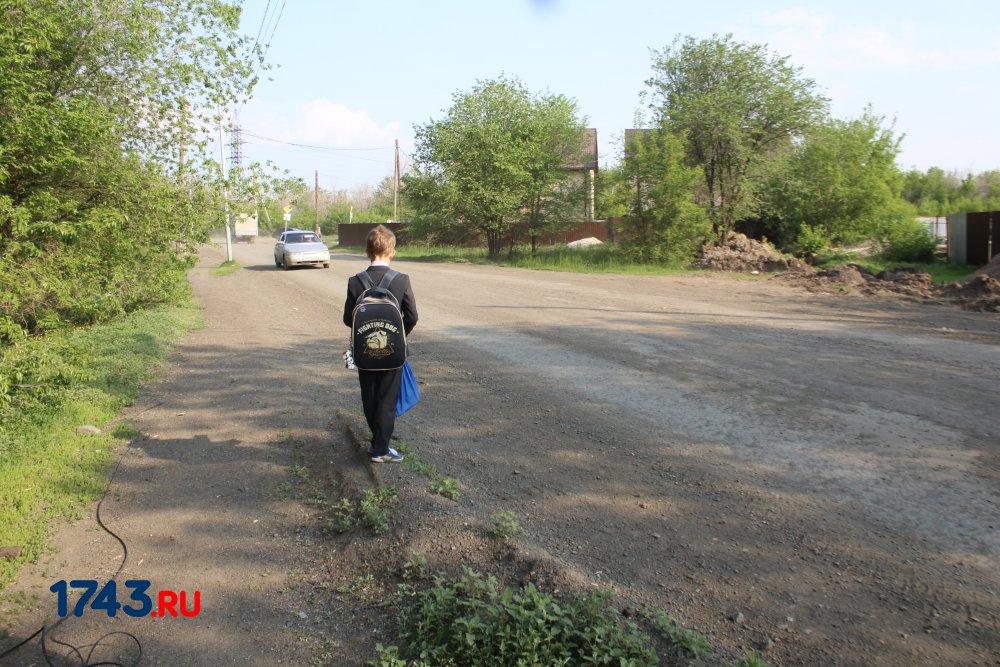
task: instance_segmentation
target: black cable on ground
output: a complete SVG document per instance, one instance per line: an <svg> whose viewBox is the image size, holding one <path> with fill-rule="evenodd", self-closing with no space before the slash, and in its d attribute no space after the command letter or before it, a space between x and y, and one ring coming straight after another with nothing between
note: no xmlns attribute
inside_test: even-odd
<svg viewBox="0 0 1000 667"><path fill-rule="evenodd" d="M109 632L102 636L93 644L76 647L50 636L69 616L61 618L50 626L44 625L23 641L0 654L0 661L14 653L31 642L36 637L41 636L41 650L49 667L59 667L52 660L47 647L47 641L70 649L70 656L59 657L71 657L73 653L79 661L80 667L134 667L139 664L142 656L142 646L137 637L129 633L121 631ZM134 662L126 663L110 661L91 662L94 652L107 638L118 635L131 639L135 643L138 653ZM131 445L130 441L111 474L103 494L96 507L96 520L100 527L120 544L123 552L122 561L110 580L116 580L128 559L128 547L122 539L104 523L101 517L101 510L103 503ZM85 658L83 649L89 649ZM154 405L141 412L151 409Z"/></svg>

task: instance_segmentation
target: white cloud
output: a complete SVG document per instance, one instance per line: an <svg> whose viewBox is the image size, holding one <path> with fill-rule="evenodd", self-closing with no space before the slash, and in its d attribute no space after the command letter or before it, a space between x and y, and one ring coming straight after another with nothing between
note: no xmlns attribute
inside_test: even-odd
<svg viewBox="0 0 1000 667"><path fill-rule="evenodd" d="M344 148L367 148L391 146L401 130L399 121L392 121L381 124L371 118L366 109L352 109L342 103L332 102L324 98L307 102L292 114L291 121L287 113L277 117L271 112L253 121L260 128L255 131L281 141Z"/></svg>
<svg viewBox="0 0 1000 667"><path fill-rule="evenodd" d="M800 7L774 13L764 18L762 23L766 32L764 38L771 49L781 54L791 54L794 64L838 71L852 71L880 69L913 71L931 69L941 71L1000 62L1000 56L993 50L963 44L951 45L937 42L934 35L921 34L910 23L902 22L889 28L860 25L844 25L829 14L812 13Z"/></svg>
<svg viewBox="0 0 1000 667"><path fill-rule="evenodd" d="M297 133L307 140L329 143L336 145L359 145L363 144L380 145L391 142L398 136L400 124L397 120L381 126L370 117L365 109L353 110L342 104L321 99L309 102L300 110L300 121L297 126Z"/></svg>

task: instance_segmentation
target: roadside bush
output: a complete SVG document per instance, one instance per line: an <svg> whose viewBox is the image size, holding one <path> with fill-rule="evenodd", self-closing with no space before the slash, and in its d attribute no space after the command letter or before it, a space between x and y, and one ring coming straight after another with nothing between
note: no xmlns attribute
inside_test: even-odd
<svg viewBox="0 0 1000 667"><path fill-rule="evenodd" d="M93 375L85 368L86 364L82 351L69 344L63 335L44 338L22 338L12 344L0 347L0 464L18 449L18 437L23 429L63 403L67 399L69 388L75 384L93 379Z"/></svg>
<svg viewBox="0 0 1000 667"><path fill-rule="evenodd" d="M173 244L159 232L157 237L145 230L146 225L157 229L171 221L150 217L134 220L130 223L121 222L117 213L99 210L83 217L69 240L12 243L0 241L8 259L0 276L0 343L12 341L24 334L36 335L74 326L105 322L146 307L183 301L188 291L186 271L191 265L191 258L175 251ZM108 226L116 228L114 234L106 230Z"/></svg>
<svg viewBox="0 0 1000 667"><path fill-rule="evenodd" d="M433 587L418 594L416 604L400 616L399 630L404 647L379 647L380 661L372 661L371 665L454 665L546 667L557 665L601 664L638 667L657 664L658 658L648 639L633 622L624 622L609 604L610 593L595 592L559 600L529 584L517 592L507 587L500 592L495 578L468 570L461 576L451 580L438 576Z"/></svg>
<svg viewBox="0 0 1000 667"><path fill-rule="evenodd" d="M937 242L922 224L912 219L904 219L891 223L885 230L883 244L883 256L890 261L909 262L928 262L934 259Z"/></svg>
<svg viewBox="0 0 1000 667"><path fill-rule="evenodd" d="M638 262L666 264L686 264L695 259L704 243L712 237L712 226L703 209L693 204L686 203L673 206L667 213L636 215L625 216L624 223L623 238L619 245L621 251L628 259ZM668 216L666 220L660 217Z"/></svg>
<svg viewBox="0 0 1000 667"><path fill-rule="evenodd" d="M820 228L809 225L802 225L797 236L795 243L796 250L802 255L807 256L815 256L829 249L829 241Z"/></svg>

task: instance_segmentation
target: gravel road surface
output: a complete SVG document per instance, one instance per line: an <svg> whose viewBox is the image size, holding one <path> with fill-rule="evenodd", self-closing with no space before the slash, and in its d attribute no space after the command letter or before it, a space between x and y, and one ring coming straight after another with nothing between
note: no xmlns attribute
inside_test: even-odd
<svg viewBox="0 0 1000 667"><path fill-rule="evenodd" d="M394 267L411 275L421 319L411 339L412 363L424 394L419 405L397 423L397 435L444 475L460 481L461 499L432 512L414 501L393 520L392 545L425 551L434 565L458 549L460 560L484 562L490 542L461 532L503 510L519 515L524 545L564 572L563 582L612 587L624 609L655 606L708 636L723 656L760 650L772 665L1000 665L1000 316L906 301L808 293L785 282L711 275L673 277L569 274L468 265L396 261ZM268 238L233 248L242 270L226 278L208 275L225 257L220 247L207 248L191 279L207 325L184 339L159 382L149 387L127 416L141 434L129 447L102 513L129 545L128 575L183 588L201 586L204 612L185 624L139 619L127 626L143 643L144 664L302 664L318 655L316 610L291 585L310 560L298 526L311 511L301 499L274 493L296 476L291 434L329 450L357 449L341 424L360 410L356 378L339 363L348 333L340 321L347 276L367 265L363 257L335 255L330 269L275 270ZM112 574L121 557L65 556L87 540L111 542L85 521L61 530L55 564L24 575L26 588L87 575L74 565L89 557L98 578ZM378 636L329 621L321 634L354 647L330 665L368 654ZM405 465L365 472L378 483L417 484ZM61 630L82 644L95 631L84 618Z"/></svg>

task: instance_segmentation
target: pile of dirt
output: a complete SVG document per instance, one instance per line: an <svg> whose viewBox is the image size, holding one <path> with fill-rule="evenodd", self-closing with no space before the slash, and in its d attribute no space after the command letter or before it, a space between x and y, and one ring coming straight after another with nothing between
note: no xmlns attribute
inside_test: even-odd
<svg viewBox="0 0 1000 667"><path fill-rule="evenodd" d="M1000 312L1000 282L996 278L981 270L969 282L948 284L942 287L954 301L960 304L963 309L984 312Z"/></svg>
<svg viewBox="0 0 1000 667"><path fill-rule="evenodd" d="M869 272L862 267L855 265L846 265L848 266L836 267L820 271L814 274L814 282L822 285L831 283L856 287L866 285L868 281L874 278Z"/></svg>
<svg viewBox="0 0 1000 667"><path fill-rule="evenodd" d="M936 303L945 303L958 305L964 309L985 312L1000 312L1000 281L982 270L966 283L952 283L934 284L931 274L913 267L897 266L875 274L860 265L851 264L810 273L786 273L782 278L795 283L812 292L825 293L848 290L865 295L878 296L901 296Z"/></svg>
<svg viewBox="0 0 1000 667"><path fill-rule="evenodd" d="M702 256L693 263L696 268L718 271L749 273L758 272L776 273L791 271L799 273L810 273L814 270L803 261L792 258L785 258L769 244L752 239L743 234L737 233L731 235L724 245L710 244L702 247Z"/></svg>
<svg viewBox="0 0 1000 667"><path fill-rule="evenodd" d="M999 255L994 256L991 262L981 268L973 274L974 277L983 276L983 275L1000 280L1000 253Z"/></svg>
<svg viewBox="0 0 1000 667"><path fill-rule="evenodd" d="M933 299L940 296L932 281L932 276L928 273L911 267L899 266L874 274L864 266L852 264L817 271L807 275L785 276L811 291L818 292L842 291L845 287L862 294L871 295L899 295L925 299Z"/></svg>
<svg viewBox="0 0 1000 667"><path fill-rule="evenodd" d="M743 234L732 234L724 245L709 244L702 247L702 256L694 262L694 267L707 270L746 273L776 273L784 281L791 282L813 292L826 293L849 291L872 296L900 296L928 302L955 304L965 309L986 312L1000 312L1000 255L996 256L991 263L978 270L968 283L933 284L932 275L914 267L896 266L875 274L863 266L852 264L818 271L803 260L784 257L768 243L752 239Z"/></svg>
<svg viewBox="0 0 1000 667"><path fill-rule="evenodd" d="M926 299L933 299L940 295L933 285L931 274L916 268L903 266L898 266L884 271L866 280L867 291L874 294L881 294L885 293L898 294Z"/></svg>

